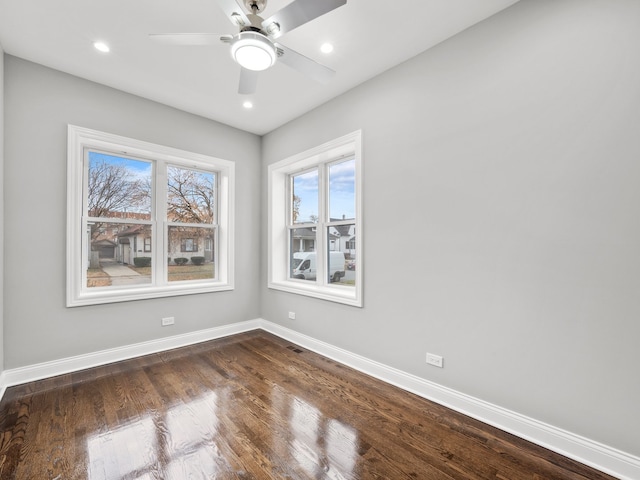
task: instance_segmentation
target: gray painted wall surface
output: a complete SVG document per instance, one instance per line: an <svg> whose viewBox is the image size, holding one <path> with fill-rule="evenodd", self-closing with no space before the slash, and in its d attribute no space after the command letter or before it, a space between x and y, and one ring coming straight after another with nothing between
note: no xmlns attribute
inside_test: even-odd
<svg viewBox="0 0 640 480"><path fill-rule="evenodd" d="M4 369L4 300L3 276L4 268L4 175L4 52L1 44L0 47L0 374Z"/></svg>
<svg viewBox="0 0 640 480"><path fill-rule="evenodd" d="M523 0L514 6L263 137L263 181L266 185L266 165L358 129L363 129L364 173L364 308L360 309L266 289L266 248L263 244L262 317L310 336L635 455L640 455L640 383L638 379L640 324L640 85L640 2L634 0ZM444 356L444 370L425 365L426 351ZM287 311L296 311L296 321L287 320ZM263 234L266 238L266 210L263 206Z"/></svg>
<svg viewBox="0 0 640 480"><path fill-rule="evenodd" d="M5 337L10 340L5 347L5 368L14 368L251 319L259 318L259 247L260 137L7 55L5 67L5 147ZM234 291L65 309L66 181L67 123L236 161L236 287ZM171 327L160 327L161 317L175 316L176 324Z"/></svg>

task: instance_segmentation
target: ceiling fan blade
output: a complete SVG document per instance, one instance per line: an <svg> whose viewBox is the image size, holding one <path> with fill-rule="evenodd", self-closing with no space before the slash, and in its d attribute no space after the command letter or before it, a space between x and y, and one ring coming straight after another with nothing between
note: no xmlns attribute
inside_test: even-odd
<svg viewBox="0 0 640 480"><path fill-rule="evenodd" d="M245 68L241 68L240 78L239 85L238 93L241 94L247 95L255 93L257 86L258 74L260 73L257 71L253 71Z"/></svg>
<svg viewBox="0 0 640 480"><path fill-rule="evenodd" d="M288 66L297 70L315 80L321 83L325 83L331 79L335 74L335 71L299 53L280 44L275 44L276 48L282 51L282 55L277 60Z"/></svg>
<svg viewBox="0 0 640 480"><path fill-rule="evenodd" d="M217 2L227 17L234 25L240 27L245 26L251 24L244 11L238 4L235 0L217 0Z"/></svg>
<svg viewBox="0 0 640 480"><path fill-rule="evenodd" d="M221 38L229 37L225 35L210 33L170 33L164 34L149 34L149 38L158 42L172 45L185 46L195 46L214 45L220 43Z"/></svg>
<svg viewBox="0 0 640 480"><path fill-rule="evenodd" d="M346 4L347 0L295 0L262 22L262 26L272 39L276 39L285 33L298 27L341 6Z"/></svg>

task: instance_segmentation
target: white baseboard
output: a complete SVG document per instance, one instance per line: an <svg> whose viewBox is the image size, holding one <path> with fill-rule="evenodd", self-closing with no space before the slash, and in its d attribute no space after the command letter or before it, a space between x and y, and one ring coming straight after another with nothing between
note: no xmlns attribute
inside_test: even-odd
<svg viewBox="0 0 640 480"><path fill-rule="evenodd" d="M640 458L561 429L467 395L329 344L263 319L257 319L194 332L68 358L4 371L0 375L0 400L7 387L71 372L207 341L257 329L261 329L407 391L428 399L452 409L614 476L622 480L640 480Z"/></svg>
<svg viewBox="0 0 640 480"><path fill-rule="evenodd" d="M261 325L262 329L296 344L405 390L430 400L548 449L623 480L640 480L640 458L561 429L426 380L342 349L271 322L262 319Z"/></svg>
<svg viewBox="0 0 640 480"><path fill-rule="evenodd" d="M253 320L163 338L91 353L13 369L5 370L0 376L0 393L4 394L6 388L12 386L77 371L128 359L207 341L261 328L261 320Z"/></svg>

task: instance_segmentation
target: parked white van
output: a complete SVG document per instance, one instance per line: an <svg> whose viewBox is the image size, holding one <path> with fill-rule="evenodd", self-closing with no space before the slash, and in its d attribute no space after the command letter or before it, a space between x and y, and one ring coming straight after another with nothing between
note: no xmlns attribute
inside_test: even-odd
<svg viewBox="0 0 640 480"><path fill-rule="evenodd" d="M317 271L316 262L317 257L316 252L296 252L293 254L292 267L292 277L298 279L315 280ZM341 278L345 276L345 258L343 252L335 252L329 252L329 263L330 267L329 276L331 282L338 282Z"/></svg>

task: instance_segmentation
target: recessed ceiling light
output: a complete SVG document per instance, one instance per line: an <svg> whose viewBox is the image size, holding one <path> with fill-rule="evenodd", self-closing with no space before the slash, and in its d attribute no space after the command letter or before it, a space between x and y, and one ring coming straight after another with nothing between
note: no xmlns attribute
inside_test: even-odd
<svg viewBox="0 0 640 480"><path fill-rule="evenodd" d="M97 41L92 45L99 51L104 53L108 53L110 50L109 46L105 43L103 42Z"/></svg>
<svg viewBox="0 0 640 480"><path fill-rule="evenodd" d="M327 54L332 52L334 48L332 44L330 43L325 43L321 45L320 49L323 53Z"/></svg>
<svg viewBox="0 0 640 480"><path fill-rule="evenodd" d="M243 107L246 109L252 109L253 107L253 103L250 101L246 101L243 103Z"/></svg>

